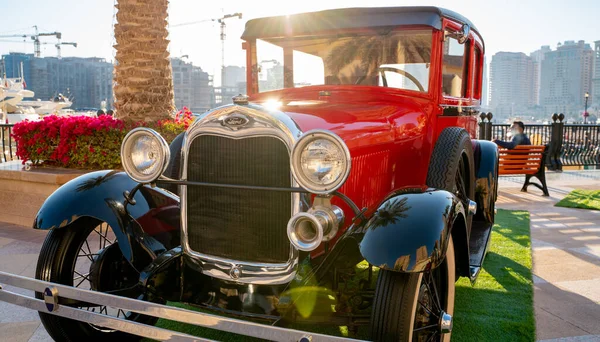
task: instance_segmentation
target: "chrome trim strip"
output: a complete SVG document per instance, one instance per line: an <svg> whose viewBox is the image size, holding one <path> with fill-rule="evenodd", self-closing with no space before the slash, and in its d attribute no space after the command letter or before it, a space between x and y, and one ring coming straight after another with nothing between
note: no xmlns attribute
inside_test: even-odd
<svg viewBox="0 0 600 342"><path fill-rule="evenodd" d="M49 287L56 288L59 298L72 299L94 304L103 305L152 316L222 331L274 341L298 341L303 337L310 336L313 342L328 341L357 341L357 340L284 328L194 311L98 292L76 288L11 274L0 271L0 283L38 292L42 292ZM53 312L48 312L43 300L6 291L0 287L0 300L49 314L66 317L108 327L146 337L161 340L196 341L211 341L200 338L125 320L118 318L94 313L59 304L59 308ZM103 316L99 318L95 316Z"/></svg>
<svg viewBox="0 0 600 342"><path fill-rule="evenodd" d="M131 334L154 340L160 340L165 341L169 340L186 341L215 341L186 334L176 332L127 320L121 318L117 318L81 309L62 305L57 311L49 312L47 311L43 300L38 299L7 291L0 291L0 300L5 302L41 312L67 318L92 324L106 328L122 331Z"/></svg>
<svg viewBox="0 0 600 342"><path fill-rule="evenodd" d="M291 159L292 149L297 140L303 134L297 126L288 116L278 111L270 111L260 106L250 104L245 106L233 105L218 108L193 123L184 136L182 144L182 180L187 181L188 157L188 152L193 140L199 136L204 135L224 136L233 139L240 139L265 136L279 138L286 146ZM234 260L204 254L193 250L189 244L187 218L187 186L181 184L180 188L181 204L181 225L182 229L181 242L184 253L191 256L194 260L198 262L202 273L220 279L242 283L265 284L282 284L289 283L295 276L298 263L298 251L290 242L290 254L287 263L257 263ZM308 194L291 193L292 204L290 217L303 210L301 197ZM242 116L248 120L244 125L231 126L224 121L231 115ZM290 172L291 187L299 187L291 172ZM234 278L231 271L235 269L239 270L238 276Z"/></svg>

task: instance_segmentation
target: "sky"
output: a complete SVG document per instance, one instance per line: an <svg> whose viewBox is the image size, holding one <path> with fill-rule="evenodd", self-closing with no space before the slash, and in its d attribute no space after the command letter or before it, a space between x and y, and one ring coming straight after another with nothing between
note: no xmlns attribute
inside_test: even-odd
<svg viewBox="0 0 600 342"><path fill-rule="evenodd" d="M489 64L492 55L499 51L524 52L528 54L547 44L554 50L558 42L569 40L584 40L593 45L593 41L600 40L600 0L436 0L370 0L291 1L279 0L224 0L218 1L196 0L171 0L169 10L169 25L173 25L221 17L225 14L243 12L243 19L228 19L225 59L227 65L244 65L245 61L240 38L246 21L252 18L344 7L366 7L430 5L444 7L457 12L470 19L482 35L486 45L485 55ZM37 25L40 32L62 32L62 42L78 42L78 47L62 46L62 56L99 57L112 61L115 55L113 33L116 11L114 7L115 0L0 0L0 36L35 32L32 26ZM189 56L188 60L219 79L221 55L218 23L208 21L192 25L169 27L170 53L172 57ZM33 52L33 44L30 39L24 42L22 38L0 37L0 55L10 52ZM42 56L56 56L55 37L43 37L41 41L49 43L42 46Z"/></svg>

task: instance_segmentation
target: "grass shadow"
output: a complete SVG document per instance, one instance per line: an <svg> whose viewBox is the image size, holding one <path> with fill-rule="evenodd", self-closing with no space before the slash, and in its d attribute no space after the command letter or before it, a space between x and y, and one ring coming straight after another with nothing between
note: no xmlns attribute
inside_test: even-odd
<svg viewBox="0 0 600 342"><path fill-rule="evenodd" d="M452 341L535 341L535 322L533 306L533 285L531 269L532 265L529 226L529 213L524 211L513 211L499 210L492 235L491 246L485 261L483 270L474 286L466 279L462 279L457 282L455 317Z"/></svg>

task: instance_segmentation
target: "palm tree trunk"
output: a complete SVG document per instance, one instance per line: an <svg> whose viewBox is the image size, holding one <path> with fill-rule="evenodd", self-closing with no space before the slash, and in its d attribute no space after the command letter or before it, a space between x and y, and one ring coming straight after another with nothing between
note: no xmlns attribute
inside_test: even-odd
<svg viewBox="0 0 600 342"><path fill-rule="evenodd" d="M117 7L117 23L114 28L116 56L116 62L114 78L115 83L114 90L116 114L117 118L138 121L155 121L169 117L175 110L174 101L172 72L167 48L169 44L167 26L168 0L118 0Z"/></svg>

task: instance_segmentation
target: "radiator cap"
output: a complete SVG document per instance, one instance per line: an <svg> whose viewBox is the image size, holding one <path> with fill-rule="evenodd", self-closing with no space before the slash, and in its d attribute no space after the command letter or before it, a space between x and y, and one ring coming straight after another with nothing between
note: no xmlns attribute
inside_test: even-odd
<svg viewBox="0 0 600 342"><path fill-rule="evenodd" d="M233 97L233 103L237 105L247 105L249 102L249 97L246 95L239 94L239 95Z"/></svg>

